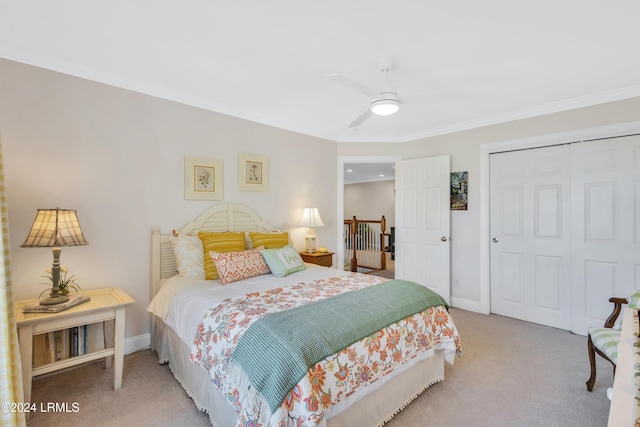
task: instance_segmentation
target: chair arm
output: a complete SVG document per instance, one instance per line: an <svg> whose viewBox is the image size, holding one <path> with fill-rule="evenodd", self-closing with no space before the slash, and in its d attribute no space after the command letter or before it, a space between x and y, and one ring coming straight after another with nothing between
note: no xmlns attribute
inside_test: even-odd
<svg viewBox="0 0 640 427"><path fill-rule="evenodd" d="M615 322L621 311L622 304L628 304L628 300L625 298L613 297L608 300L615 305L610 316L605 321L604 327L608 328L612 328Z"/></svg>

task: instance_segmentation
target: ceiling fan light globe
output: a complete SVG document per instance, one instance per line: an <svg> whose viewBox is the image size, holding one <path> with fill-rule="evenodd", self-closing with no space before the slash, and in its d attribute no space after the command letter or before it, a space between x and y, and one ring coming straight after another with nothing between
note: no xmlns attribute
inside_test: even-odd
<svg viewBox="0 0 640 427"><path fill-rule="evenodd" d="M399 109L399 101L392 99L380 99L382 100L377 100L371 103L370 109L372 113L378 115L383 116L390 115L396 113Z"/></svg>

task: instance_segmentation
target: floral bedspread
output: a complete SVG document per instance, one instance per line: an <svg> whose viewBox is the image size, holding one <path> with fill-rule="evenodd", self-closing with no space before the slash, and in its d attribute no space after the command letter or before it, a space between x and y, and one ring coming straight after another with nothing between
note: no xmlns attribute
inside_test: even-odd
<svg viewBox="0 0 640 427"><path fill-rule="evenodd" d="M238 412L237 426L315 426L323 420L325 410L391 374L394 369L414 359L423 357L426 351L442 349L453 359L452 353L462 354L459 335L450 315L444 306L433 307L389 326L318 363L309 370L307 375L294 387L277 410L271 415L268 405L246 392L246 384L240 384L236 375L229 374L229 364L232 353L242 334L256 320L266 315L324 299L340 293L358 289L388 280L375 276L351 274L346 276L308 282L262 292L255 292L239 298L229 299L209 310L198 327L190 355L192 362L202 366L208 371L213 382Z"/></svg>

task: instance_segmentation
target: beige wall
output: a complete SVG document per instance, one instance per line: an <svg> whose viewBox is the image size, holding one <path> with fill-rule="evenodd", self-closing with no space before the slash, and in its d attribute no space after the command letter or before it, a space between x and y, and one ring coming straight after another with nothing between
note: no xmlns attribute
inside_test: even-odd
<svg viewBox="0 0 640 427"><path fill-rule="evenodd" d="M346 157L357 156L373 157L378 156L401 155L403 159L409 159L447 154L451 154L451 171L469 171L469 205L467 211L451 211L451 258L452 302L468 307L477 307L481 299L481 289L480 230L482 229L480 205L480 168L480 145L526 138L530 138L610 125L640 121L640 97L630 99L516 121L404 143L339 143L337 155Z"/></svg>
<svg viewBox="0 0 640 427"><path fill-rule="evenodd" d="M224 166L224 201L240 202L253 208L274 226L291 230L295 245L303 249L306 230L295 227L304 206L316 206L323 212L336 212L336 143L286 131L73 77L0 59L0 134L5 165L5 177L10 228L13 277L17 299L36 297L44 288L44 269L52 264L51 250L20 248L39 208L59 207L76 210L90 246L63 248L61 259L78 278L82 289L119 286L132 295L137 304L127 310L126 338L137 337L149 333L149 318L145 310L149 300L149 239L151 227L158 224L165 233L180 227L214 202L184 200L183 160L186 155L222 159ZM237 182L237 158L240 151L268 155L270 163L270 192L239 192ZM325 227L316 229L319 240L333 251L336 232L334 215L326 214ZM309 161L309 150L314 152L313 161Z"/></svg>
<svg viewBox="0 0 640 427"><path fill-rule="evenodd" d="M387 228L386 232L389 233L389 227L395 226L395 181L391 180L381 181L352 184L344 185L344 219L350 219L355 215L358 219L375 220L379 219L384 215L386 220Z"/></svg>

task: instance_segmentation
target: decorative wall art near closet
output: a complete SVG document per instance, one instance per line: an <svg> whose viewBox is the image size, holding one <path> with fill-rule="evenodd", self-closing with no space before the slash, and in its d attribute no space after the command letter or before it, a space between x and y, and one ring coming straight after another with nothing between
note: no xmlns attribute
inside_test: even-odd
<svg viewBox="0 0 640 427"><path fill-rule="evenodd" d="M450 198L451 210L467 210L468 204L468 171L462 172L451 172L451 189Z"/></svg>

